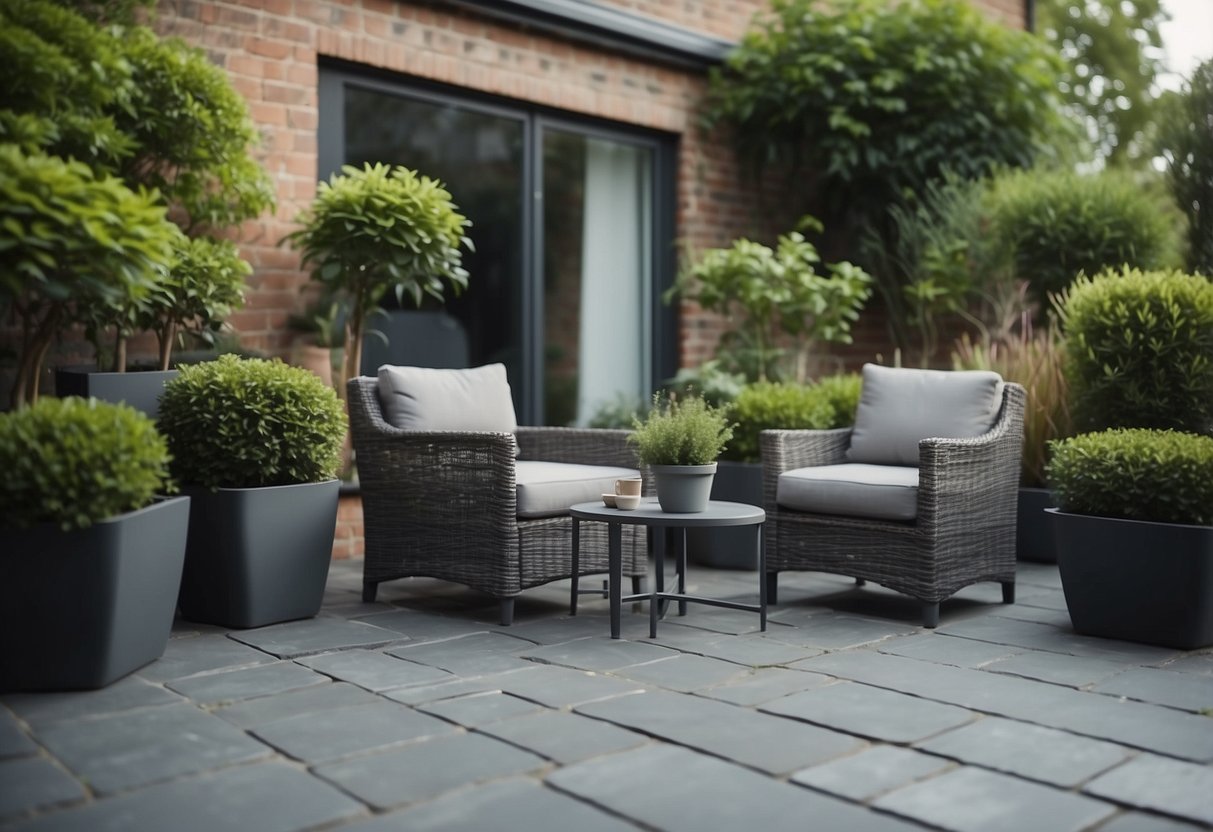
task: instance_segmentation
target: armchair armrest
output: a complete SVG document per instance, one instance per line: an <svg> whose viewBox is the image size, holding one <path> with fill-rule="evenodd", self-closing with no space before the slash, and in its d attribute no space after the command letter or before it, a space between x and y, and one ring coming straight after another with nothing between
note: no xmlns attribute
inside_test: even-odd
<svg viewBox="0 0 1213 832"><path fill-rule="evenodd" d="M828 430L763 430L760 434L760 444L763 469L763 501L768 513L775 510L778 479L783 472L805 467L838 464L846 461L845 455L850 442L851 427Z"/></svg>
<svg viewBox="0 0 1213 832"><path fill-rule="evenodd" d="M516 433L519 447L519 459L598 465L608 465L633 468L638 467L634 450L626 441L630 431L625 430L563 427L519 426Z"/></svg>

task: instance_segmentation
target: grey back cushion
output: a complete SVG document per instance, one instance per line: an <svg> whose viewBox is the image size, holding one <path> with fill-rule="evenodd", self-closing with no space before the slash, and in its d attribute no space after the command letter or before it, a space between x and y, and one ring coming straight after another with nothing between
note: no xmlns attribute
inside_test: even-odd
<svg viewBox="0 0 1213 832"><path fill-rule="evenodd" d="M481 431L514 433L518 426L504 364L497 363L469 369L439 369L405 366L382 365L378 371L378 391L386 422L397 428L426 431Z"/></svg>
<svg viewBox="0 0 1213 832"><path fill-rule="evenodd" d="M885 367L868 364L863 367L862 390L847 458L849 462L917 466L919 462L918 442L925 438L963 438L979 436L992 428L1001 404L1003 380L997 373L985 371L943 371Z"/></svg>

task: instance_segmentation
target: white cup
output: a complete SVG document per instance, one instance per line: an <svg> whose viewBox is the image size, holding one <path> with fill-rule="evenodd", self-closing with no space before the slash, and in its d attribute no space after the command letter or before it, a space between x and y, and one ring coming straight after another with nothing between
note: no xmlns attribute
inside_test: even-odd
<svg viewBox="0 0 1213 832"><path fill-rule="evenodd" d="M633 510L639 507L641 499L640 494L630 495L622 495L616 495L616 508L622 510Z"/></svg>
<svg viewBox="0 0 1213 832"><path fill-rule="evenodd" d="M616 480L614 486L615 494L623 496L634 496L639 498L642 492L642 479L638 477L633 478L624 478Z"/></svg>

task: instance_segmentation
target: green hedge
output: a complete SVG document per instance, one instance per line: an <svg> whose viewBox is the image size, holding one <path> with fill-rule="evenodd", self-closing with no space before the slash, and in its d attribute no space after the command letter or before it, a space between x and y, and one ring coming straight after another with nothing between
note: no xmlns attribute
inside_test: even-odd
<svg viewBox="0 0 1213 832"><path fill-rule="evenodd" d="M812 385L760 382L745 386L732 405L731 416L737 421L732 442L723 454L726 459L756 463L761 460L760 432L767 429L830 429L852 425L860 394L861 378L857 373L827 377Z"/></svg>

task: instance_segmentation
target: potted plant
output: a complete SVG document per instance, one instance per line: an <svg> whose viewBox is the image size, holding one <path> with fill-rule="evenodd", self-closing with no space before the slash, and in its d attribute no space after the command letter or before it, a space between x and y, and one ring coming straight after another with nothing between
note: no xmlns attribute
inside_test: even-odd
<svg viewBox="0 0 1213 832"><path fill-rule="evenodd" d="M1213 437L1163 430L1127 428L1084 434L1054 443L1048 470L1049 481L1058 498L1059 508L1046 510L1053 520L1060 574L1071 621L1078 632L1188 650L1213 645Z"/></svg>
<svg viewBox="0 0 1213 832"><path fill-rule="evenodd" d="M335 478L347 421L335 392L310 372L275 361L225 355L214 361L185 367L166 386L158 422L168 441L173 477L194 500L179 604L183 618L242 629L313 616L319 611L326 581L336 521L339 481Z"/></svg>
<svg viewBox="0 0 1213 832"><path fill-rule="evenodd" d="M654 473L658 500L663 511L674 513L695 513L704 511L709 500L718 457L732 436L732 428L723 409L711 407L699 395L689 394L680 397L672 394L663 399L655 395L652 408L644 420L636 418L628 440L636 447L637 457L641 465L649 466Z"/></svg>
<svg viewBox="0 0 1213 832"><path fill-rule="evenodd" d="M0 615L0 691L97 689L160 657L164 651L172 625L184 557L189 500L183 497L156 499L166 489L169 453L150 419L126 406L74 398L45 398L28 407L0 415L0 538L4 575Z"/></svg>

